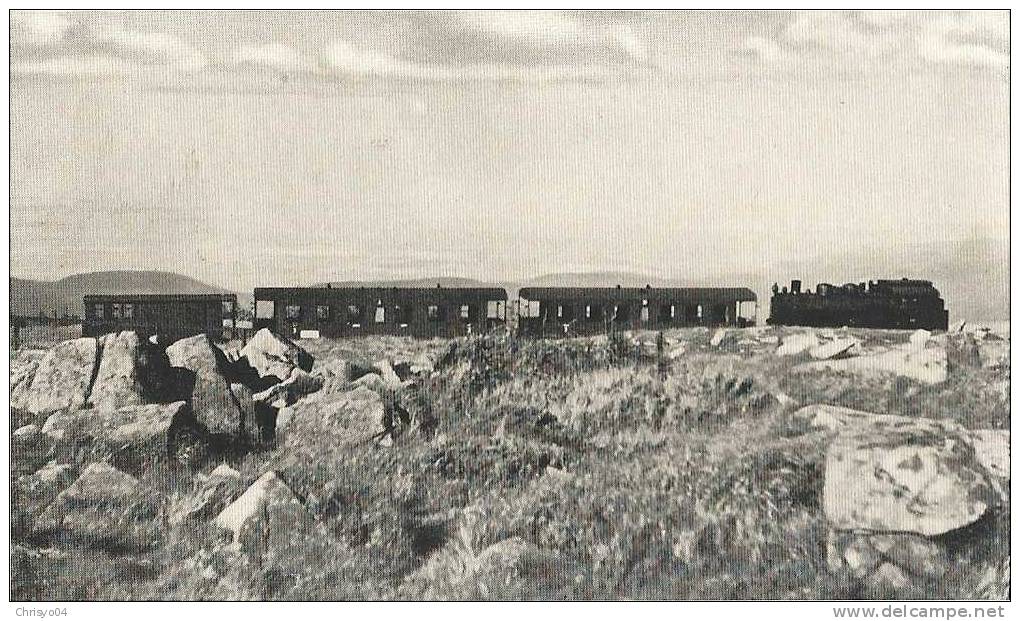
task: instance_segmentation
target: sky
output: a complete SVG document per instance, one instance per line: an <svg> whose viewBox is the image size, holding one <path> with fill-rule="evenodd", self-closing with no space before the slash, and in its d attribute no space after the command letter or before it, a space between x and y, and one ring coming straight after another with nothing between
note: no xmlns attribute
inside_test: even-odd
<svg viewBox="0 0 1020 621"><path fill-rule="evenodd" d="M95 12L13 12L11 19L11 267L14 276L49 280L84 271L147 269L174 271L235 290L336 280L458 276L491 280L520 279L549 272L630 271L680 279L760 270L789 261L873 247L1008 237L1009 16L1007 12Z"/></svg>

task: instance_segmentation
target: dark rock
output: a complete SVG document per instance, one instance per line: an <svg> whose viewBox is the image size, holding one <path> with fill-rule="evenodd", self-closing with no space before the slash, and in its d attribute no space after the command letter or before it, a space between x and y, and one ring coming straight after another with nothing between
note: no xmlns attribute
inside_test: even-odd
<svg viewBox="0 0 1020 621"><path fill-rule="evenodd" d="M166 353L171 365L189 371L194 377L190 387L185 383L180 387L183 393L178 396L189 401L195 418L208 432L241 438L246 437L246 426L255 426L253 421L245 421L245 414L233 392L224 372L228 364L225 356L207 335L199 335L177 341L167 348Z"/></svg>

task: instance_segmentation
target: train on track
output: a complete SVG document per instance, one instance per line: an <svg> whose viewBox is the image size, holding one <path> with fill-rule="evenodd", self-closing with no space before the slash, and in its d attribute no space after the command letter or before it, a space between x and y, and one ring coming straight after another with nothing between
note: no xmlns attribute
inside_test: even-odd
<svg viewBox="0 0 1020 621"><path fill-rule="evenodd" d="M523 287L514 299L500 286L451 285L386 287L345 284L307 287L261 287L254 289L254 316L247 329L267 328L294 338L341 338L381 334L420 337L455 337L511 329L527 337L554 337L587 335L622 330L661 330L686 327L748 327L757 324L758 301L753 289L739 287ZM902 279L843 285L819 284L814 292L801 290L801 281L793 280L789 288L774 285L768 324L808 326L947 329L948 315L944 302L930 281ZM134 330L166 341L202 333L229 339L239 334L237 295L111 295L88 295L84 297L83 334L89 336L121 330Z"/></svg>

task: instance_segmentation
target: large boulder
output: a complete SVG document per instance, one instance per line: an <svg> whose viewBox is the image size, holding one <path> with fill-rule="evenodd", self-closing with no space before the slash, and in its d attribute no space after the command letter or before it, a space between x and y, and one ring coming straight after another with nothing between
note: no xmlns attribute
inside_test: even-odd
<svg viewBox="0 0 1020 621"><path fill-rule="evenodd" d="M124 407L111 411L97 411L89 417L88 426L109 452L115 463L123 469L134 472L141 472L162 461L172 452L173 434L182 426L191 427L194 423L188 404L182 400L168 404L150 404Z"/></svg>
<svg viewBox="0 0 1020 621"><path fill-rule="evenodd" d="M99 338L99 363L88 401L93 408L114 410L121 407L139 405L146 402L148 393L147 384L149 376L156 377L165 372L165 364L160 368L148 368L157 365L162 358L149 353L149 344L143 340L134 332L125 332L107 334Z"/></svg>
<svg viewBox="0 0 1020 621"><path fill-rule="evenodd" d="M833 340L811 348L809 352L812 358L819 360L825 360L853 356L859 354L861 348L859 339L851 337L846 337Z"/></svg>
<svg viewBox="0 0 1020 621"><path fill-rule="evenodd" d="M81 338L63 342L51 349L40 361L27 394L21 398L25 409L34 414L80 409L87 403L97 360L98 348L96 338Z"/></svg>
<svg viewBox="0 0 1020 621"><path fill-rule="evenodd" d="M986 469L994 477L1008 481L1010 477L1010 432L1006 430L976 430L970 432L970 440L974 447L976 458Z"/></svg>
<svg viewBox="0 0 1020 621"><path fill-rule="evenodd" d="M858 428L837 436L827 451L823 503L826 516L836 530L912 533L928 536L939 535L968 525L979 519L999 499L965 435L943 429L935 429L926 424Z"/></svg>
<svg viewBox="0 0 1020 621"><path fill-rule="evenodd" d="M855 373L867 373L892 374L912 379L918 382L931 385L943 382L947 379L947 358L945 349L941 347L930 347L923 349L913 349L908 346L879 351L866 355L848 358L822 360L802 364L794 368L798 371L815 371L820 370L843 371Z"/></svg>
<svg viewBox="0 0 1020 621"><path fill-rule="evenodd" d="M190 401L194 417L207 431L243 438L246 426L254 426L254 421L246 421L243 410L231 390L230 383L224 373L228 365L226 357L207 335L202 334L177 341L165 350L171 366L189 371L187 379L182 379L178 397Z"/></svg>
<svg viewBox="0 0 1020 621"><path fill-rule="evenodd" d="M949 420L938 420L920 417L910 417L873 413L861 410L826 404L812 404L801 408L792 414L792 418L804 424L811 429L839 433L864 429L896 431L902 429L912 429L921 428L933 432L964 433L964 429L956 422Z"/></svg>
<svg viewBox="0 0 1020 621"><path fill-rule="evenodd" d="M314 360L307 352L288 339L267 329L263 328L254 334L240 352L241 357L256 371L259 377L264 378L272 377L279 381L289 378L294 369L298 368L308 372L312 371Z"/></svg>
<svg viewBox="0 0 1020 621"><path fill-rule="evenodd" d="M26 410L29 399L31 395L31 385L33 381L40 362L34 359L22 360L15 358L11 362L10 384L11 388L10 397L10 401L11 407L21 410Z"/></svg>
<svg viewBox="0 0 1020 621"><path fill-rule="evenodd" d="M140 530L141 521L155 518L155 506L145 501L146 492L138 480L106 463L99 462L89 465L73 484L59 494L40 516L33 528L33 533L80 540L108 546L110 542L137 544L148 544L152 534Z"/></svg>
<svg viewBox="0 0 1020 621"><path fill-rule="evenodd" d="M818 346L819 342L818 337L812 332L806 332L791 334L783 337L781 345L777 349L775 353L779 356L793 356L809 350Z"/></svg>
<svg viewBox="0 0 1020 621"><path fill-rule="evenodd" d="M60 441L64 440L70 427L78 418L75 414L67 412L55 412L47 417L41 429L41 433L53 441Z"/></svg>
<svg viewBox="0 0 1020 621"><path fill-rule="evenodd" d="M164 462L171 450L174 433L183 428L192 428L196 426L187 403L182 401L165 404L150 404L127 406L115 410L105 409L94 409L51 414L40 432L54 442L73 442L85 439L92 448L92 455L110 460L117 467L130 472L142 472L157 463Z"/></svg>
<svg viewBox="0 0 1020 621"><path fill-rule="evenodd" d="M316 531L316 521L300 500L274 471L269 471L256 480L244 493L220 512L214 520L214 525L231 532L232 546L252 557L261 558L279 549L288 547L292 542Z"/></svg>
<svg viewBox="0 0 1020 621"><path fill-rule="evenodd" d="M12 434L12 442L17 443L30 443L39 439L42 434L38 426L34 424L29 424L17 428Z"/></svg>
<svg viewBox="0 0 1020 621"><path fill-rule="evenodd" d="M244 424L243 431L248 442L252 444L271 439L277 413L277 408L255 399L255 395L249 387L242 383L234 382L230 384L230 389L242 413Z"/></svg>
<svg viewBox="0 0 1020 621"><path fill-rule="evenodd" d="M51 462L43 466L34 472L20 476L16 481L14 487L14 492L18 500L17 505L21 508L39 513L52 502L55 497L72 483L76 477L74 468L70 465Z"/></svg>
<svg viewBox="0 0 1020 621"><path fill-rule="evenodd" d="M360 386L348 392L330 395L329 398L300 401L288 410L293 410L293 416L286 434L286 443L303 443L311 439L326 440L334 444L348 445L382 439L393 432L396 425L382 398L376 391Z"/></svg>

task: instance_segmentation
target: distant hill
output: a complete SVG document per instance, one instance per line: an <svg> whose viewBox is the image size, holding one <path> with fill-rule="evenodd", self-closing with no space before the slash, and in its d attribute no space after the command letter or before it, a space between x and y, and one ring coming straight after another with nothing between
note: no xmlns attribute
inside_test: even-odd
<svg viewBox="0 0 1020 621"><path fill-rule="evenodd" d="M80 315L82 311L82 297L87 294L112 294L125 293L148 294L179 293L185 294L222 293L229 291L177 273L154 271L107 271L72 275L56 281L40 281L10 277L11 297L11 313L20 316L37 316L42 312L49 316Z"/></svg>
<svg viewBox="0 0 1020 621"><path fill-rule="evenodd" d="M610 287L618 285L622 287L642 287L646 285L659 286L682 286L682 283L675 283L667 279L643 274L628 272L608 272L568 273L559 273L547 274L528 279L516 286L525 287Z"/></svg>
<svg viewBox="0 0 1020 621"><path fill-rule="evenodd" d="M436 277L432 278L424 278L393 280L359 281L335 281L327 283L318 283L311 286L324 287L328 285L337 288L376 287L434 287L439 286L448 288L497 287L501 285L468 278L450 277Z"/></svg>

